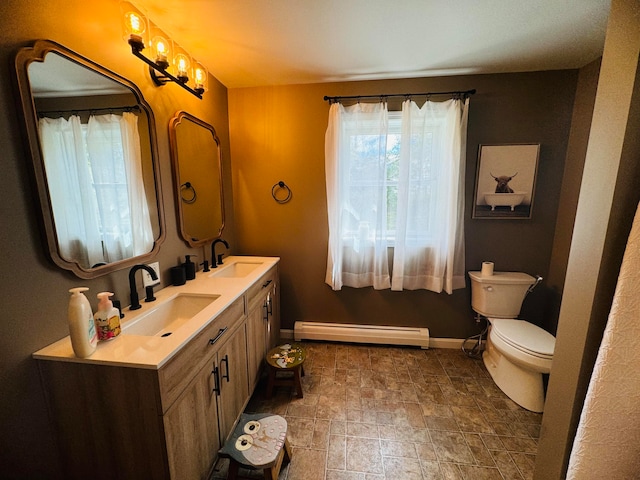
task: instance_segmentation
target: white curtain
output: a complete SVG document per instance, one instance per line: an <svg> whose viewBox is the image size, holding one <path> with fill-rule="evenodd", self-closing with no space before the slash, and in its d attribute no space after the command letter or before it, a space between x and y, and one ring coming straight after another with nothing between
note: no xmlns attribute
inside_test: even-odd
<svg viewBox="0 0 640 480"><path fill-rule="evenodd" d="M569 461L567 480L615 479L640 479L640 367L640 346L638 341L640 332L640 207L636 214L625 252L611 309L590 382Z"/></svg>
<svg viewBox="0 0 640 480"><path fill-rule="evenodd" d="M140 146L137 125L137 116L126 111L122 116L112 115L91 116L88 123L87 136L88 151L103 233L104 261L111 262L139 255L150 251L153 245L153 237L142 175Z"/></svg>
<svg viewBox="0 0 640 480"><path fill-rule="evenodd" d="M143 176L141 147L140 146L138 126L138 116L125 111L120 119L123 142L123 156L127 181L130 218L132 229L132 256L137 256L151 251L154 243L153 233Z"/></svg>
<svg viewBox="0 0 640 480"><path fill-rule="evenodd" d="M326 160L326 180L329 226L329 249L326 282L338 291L342 286L361 287L373 285L377 289L390 288L390 282L386 228L387 219L384 187L388 124L387 103L371 104L358 104L346 108L335 102L330 108L329 123L325 138ZM369 156L359 165L353 165L351 154L351 141L369 141ZM366 178L368 183L355 194L349 187L351 172ZM359 223L360 236L347 236L345 232L354 221ZM366 136L350 139L351 131L366 132Z"/></svg>
<svg viewBox="0 0 640 480"><path fill-rule="evenodd" d="M149 252L154 242L142 175L141 156L136 115L126 112L122 116L112 115L90 116L85 135L79 117L71 116L69 120L44 118L40 120L40 131L43 153L60 252L62 257L86 267L102 262L112 262Z"/></svg>
<svg viewBox="0 0 640 480"><path fill-rule="evenodd" d="M75 261L86 267L104 261L102 248L99 222L91 172L86 160L88 154L82 132L82 125L78 116L71 116L69 120L44 118L39 119L39 129L50 197L58 242L58 246L61 257L69 261Z"/></svg>
<svg viewBox="0 0 640 480"><path fill-rule="evenodd" d="M329 236L326 282L336 291L344 286L357 287L372 286L377 289L390 288L394 290L419 289L451 293L453 289L464 288L464 183L468 100L452 99L444 102L427 102L420 108L411 100L404 101L401 114L389 114L386 103L372 104L357 104L346 108L337 102L331 105L325 143ZM389 272L389 247L393 247L391 276ZM398 127L390 128L390 119L397 118ZM354 151L367 151L365 160ZM364 150L358 142L367 144Z"/></svg>
<svg viewBox="0 0 640 480"><path fill-rule="evenodd" d="M402 112L402 139L400 177L398 192L397 224L393 266L392 290L425 289L437 292L445 291L451 294L453 289L464 288L464 187L468 101L452 100L442 102L426 101L421 109L411 100L404 101Z"/></svg>

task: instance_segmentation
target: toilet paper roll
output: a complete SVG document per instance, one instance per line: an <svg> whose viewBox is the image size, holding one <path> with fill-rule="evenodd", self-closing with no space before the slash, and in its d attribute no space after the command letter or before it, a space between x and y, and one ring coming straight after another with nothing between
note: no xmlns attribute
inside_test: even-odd
<svg viewBox="0 0 640 480"><path fill-rule="evenodd" d="M494 267L494 263L492 262L483 262L482 265L481 275L484 276L491 276L493 275Z"/></svg>

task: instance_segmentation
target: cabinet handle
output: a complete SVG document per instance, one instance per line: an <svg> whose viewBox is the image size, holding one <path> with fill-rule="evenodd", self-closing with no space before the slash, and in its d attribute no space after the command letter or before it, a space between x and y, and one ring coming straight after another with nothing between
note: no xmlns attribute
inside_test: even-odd
<svg viewBox="0 0 640 480"><path fill-rule="evenodd" d="M220 394L220 387L219 370L217 366L214 366L214 367L211 373L214 377L214 387L212 391L213 393L214 391L218 397Z"/></svg>
<svg viewBox="0 0 640 480"><path fill-rule="evenodd" d="M264 284L263 284L262 288L266 288L272 281L272 279L270 279Z"/></svg>
<svg viewBox="0 0 640 480"><path fill-rule="evenodd" d="M210 339L209 341L209 345L211 345L215 344L226 331L229 328L227 327L224 328L219 330L219 331L215 338Z"/></svg>
<svg viewBox="0 0 640 480"><path fill-rule="evenodd" d="M265 303L263 304L264 312L263 320L267 321L269 320L269 316L273 314L273 302L271 294L271 292L269 292L265 300Z"/></svg>
<svg viewBox="0 0 640 480"><path fill-rule="evenodd" d="M226 374L222 375L222 378L227 380L225 381L229 382L230 381L229 372L229 364L228 355L225 355L223 359L219 362L221 363L224 362L225 364L226 370Z"/></svg>
<svg viewBox="0 0 640 480"><path fill-rule="evenodd" d="M265 320L268 321L269 317L269 316L273 314L273 303L271 293L269 292L266 299L264 306L265 310Z"/></svg>

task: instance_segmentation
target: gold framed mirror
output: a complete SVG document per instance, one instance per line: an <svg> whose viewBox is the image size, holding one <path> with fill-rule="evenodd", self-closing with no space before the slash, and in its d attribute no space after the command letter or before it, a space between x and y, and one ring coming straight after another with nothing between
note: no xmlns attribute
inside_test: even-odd
<svg viewBox="0 0 640 480"><path fill-rule="evenodd" d="M165 230L153 112L134 83L53 41L37 39L32 46L21 49L15 57L16 84L24 122L25 139L31 156L32 171L41 213L41 222L49 256L57 266L86 279L93 278L148 260L156 254L165 236Z"/></svg>
<svg viewBox="0 0 640 480"><path fill-rule="evenodd" d="M207 123L184 111L178 111L169 123L169 133L174 181L174 193L181 237L192 247L203 245L221 236L225 222L222 174L222 162L220 141L214 128Z"/></svg>

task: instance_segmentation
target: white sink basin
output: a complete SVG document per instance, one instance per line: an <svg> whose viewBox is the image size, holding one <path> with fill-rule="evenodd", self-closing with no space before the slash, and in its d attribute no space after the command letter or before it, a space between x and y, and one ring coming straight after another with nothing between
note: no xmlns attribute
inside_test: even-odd
<svg viewBox="0 0 640 480"><path fill-rule="evenodd" d="M154 307L150 310L142 314L129 323L125 322L123 325L123 333L131 335L154 336L167 336L180 327L208 306L220 296L218 295L178 294L178 295ZM143 304L145 306L150 304Z"/></svg>
<svg viewBox="0 0 640 480"><path fill-rule="evenodd" d="M236 262L227 266L217 267L222 269L209 275L211 277L240 278L246 276L257 268L263 264L260 262Z"/></svg>

